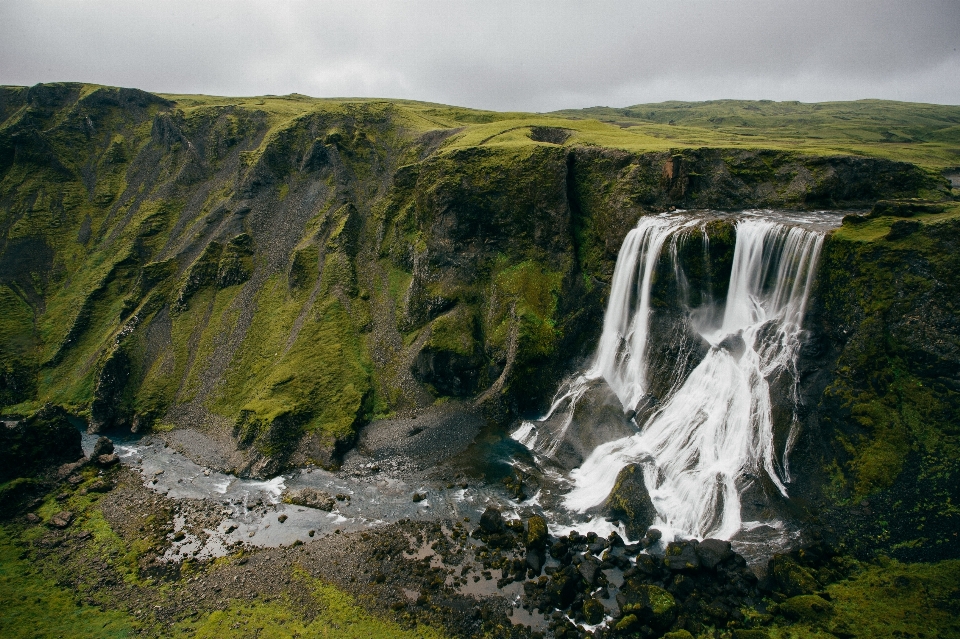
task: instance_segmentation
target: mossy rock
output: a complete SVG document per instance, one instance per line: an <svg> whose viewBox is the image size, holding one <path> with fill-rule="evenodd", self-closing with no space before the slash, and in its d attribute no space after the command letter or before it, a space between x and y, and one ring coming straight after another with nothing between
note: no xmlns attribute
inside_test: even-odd
<svg viewBox="0 0 960 639"><path fill-rule="evenodd" d="M799 595L789 598L777 606L776 611L789 620L808 622L819 620L833 613L833 604L816 595Z"/></svg>
<svg viewBox="0 0 960 639"><path fill-rule="evenodd" d="M678 606L676 600L671 593L655 585L641 583L634 579L627 579L617 596L617 600L620 605L621 612L628 615L633 615L644 624L656 629L664 629L670 626L676 617Z"/></svg>
<svg viewBox="0 0 960 639"><path fill-rule="evenodd" d="M774 580L780 592L790 597L810 594L821 589L821 586L808 569L800 565L788 555L776 555L768 562L768 571Z"/></svg>
<svg viewBox="0 0 960 639"><path fill-rule="evenodd" d="M545 548L548 538L548 532L546 520L541 515L534 515L527 520L527 526L525 544L526 548L536 548L540 549Z"/></svg>
<svg viewBox="0 0 960 639"><path fill-rule="evenodd" d="M623 523L627 533L631 538L640 538L653 523L656 517L657 513L645 484L642 465L630 464L623 468L618 475L613 489L607 499L604 508L609 516L619 518Z"/></svg>

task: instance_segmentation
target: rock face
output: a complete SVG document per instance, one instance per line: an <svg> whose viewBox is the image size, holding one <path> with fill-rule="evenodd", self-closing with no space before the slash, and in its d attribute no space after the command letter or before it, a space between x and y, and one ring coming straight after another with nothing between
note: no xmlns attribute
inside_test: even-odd
<svg viewBox="0 0 960 639"><path fill-rule="evenodd" d="M48 404L29 417L17 421L15 425L0 426L0 482L19 477L27 477L53 466L75 461L83 456L80 433L68 420L68 415L63 409Z"/></svg>

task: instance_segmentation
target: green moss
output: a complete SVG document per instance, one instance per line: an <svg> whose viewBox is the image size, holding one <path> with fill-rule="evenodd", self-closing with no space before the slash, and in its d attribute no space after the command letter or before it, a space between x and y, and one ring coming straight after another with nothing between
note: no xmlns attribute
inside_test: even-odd
<svg viewBox="0 0 960 639"><path fill-rule="evenodd" d="M465 307L459 307L454 310L435 319L430 326L431 334L426 346L437 351L448 351L462 356L469 357L475 354L477 346L475 336L477 330L476 321L472 309Z"/></svg>
<svg viewBox="0 0 960 639"><path fill-rule="evenodd" d="M286 600L275 602L234 602L224 610L211 613L196 621L184 622L175 627L173 636L206 639L253 637L264 638L284 638L293 636L368 639L442 639L442 633L425 626L418 626L414 629L406 629L395 623L374 617L361 608L351 596L327 584L311 578L302 571L296 571L294 577L308 586L312 600L312 614L308 617L299 612Z"/></svg>
<svg viewBox="0 0 960 639"><path fill-rule="evenodd" d="M136 621L133 617L121 611L101 611L98 607L81 604L76 600L76 594L58 585L54 579L49 579L39 572L33 563L23 558L21 550L15 543L15 537L7 527L0 527L0 635L12 639L69 637L84 638L114 638L129 637L135 633Z"/></svg>
<svg viewBox="0 0 960 639"><path fill-rule="evenodd" d="M799 639L847 635L878 638L915 636L942 637L960 636L960 623L953 611L953 598L960 584L960 561L953 560L930 564L908 564L882 559L878 564L867 566L847 579L827 587L829 602L815 595L794 597L779 605L779 610L793 623L781 623L769 628L769 636L776 639L792 637Z"/></svg>

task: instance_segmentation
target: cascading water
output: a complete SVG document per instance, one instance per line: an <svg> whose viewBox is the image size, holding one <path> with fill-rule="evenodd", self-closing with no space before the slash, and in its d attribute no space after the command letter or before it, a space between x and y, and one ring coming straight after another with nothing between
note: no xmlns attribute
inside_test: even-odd
<svg viewBox="0 0 960 639"><path fill-rule="evenodd" d="M801 326L824 233L759 217L738 220L732 270L723 314L691 311L690 317L709 318L695 329L711 346L703 359L685 379L680 379L662 403L648 415L637 433L598 445L570 475L575 487L564 497L568 510L585 512L603 503L614 487L619 472L629 464L641 464L645 483L658 516L655 524L667 533L683 536L730 538L755 524L741 521L740 495L756 474L765 474L784 496L789 478L786 459L793 437L788 437L782 465L776 461L770 382L787 374L796 390L796 360L800 346ZM646 399L651 310L651 284L664 244L701 222L696 218L677 215L643 218L625 240L616 267L601 339L591 367L561 388L545 420L565 406L564 427L545 438L528 422L513 437L543 455L552 455L574 418L574 407L590 383L602 379L617 396L625 412L631 413ZM674 252L673 260L678 279L683 279Z"/></svg>

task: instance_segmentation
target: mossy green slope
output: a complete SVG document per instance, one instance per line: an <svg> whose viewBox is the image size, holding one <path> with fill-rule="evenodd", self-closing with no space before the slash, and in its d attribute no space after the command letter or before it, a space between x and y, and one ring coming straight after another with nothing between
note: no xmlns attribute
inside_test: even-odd
<svg viewBox="0 0 960 639"><path fill-rule="evenodd" d="M809 405L808 435L810 467L798 478L800 494L820 494L826 517L844 532L856 550L869 553L878 549L907 560L955 557L960 544L956 535L960 519L957 478L960 474L960 391L956 381L960 375L960 314L955 306L960 292L960 207L954 204L945 212L904 218L882 217L846 224L829 236L823 250L812 321L822 343L814 366L828 372L815 375Z"/></svg>

